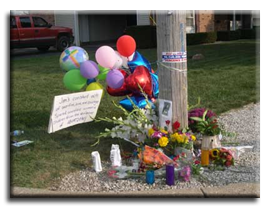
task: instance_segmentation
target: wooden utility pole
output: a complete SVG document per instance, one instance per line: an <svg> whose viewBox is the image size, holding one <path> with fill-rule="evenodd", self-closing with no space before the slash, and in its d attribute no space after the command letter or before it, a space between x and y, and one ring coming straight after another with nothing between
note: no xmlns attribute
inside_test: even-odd
<svg viewBox="0 0 270 208"><path fill-rule="evenodd" d="M186 44L186 10L178 11L166 11L157 11L156 20L157 18L157 49L158 65L159 73L158 71L159 81L159 98L172 101L172 122L179 121L182 128L186 127L188 126L187 91L187 67Z"/></svg>

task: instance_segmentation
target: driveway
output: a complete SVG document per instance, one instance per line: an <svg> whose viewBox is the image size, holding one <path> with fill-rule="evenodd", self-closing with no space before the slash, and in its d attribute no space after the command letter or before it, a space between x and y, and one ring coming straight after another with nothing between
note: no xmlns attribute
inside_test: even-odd
<svg viewBox="0 0 270 208"><path fill-rule="evenodd" d="M37 48L32 48L14 49L10 50L10 59L15 60L13 59L31 58L47 56L52 56L56 55L60 56L61 54L61 52L57 51L56 48L52 47L46 52L41 52L36 49ZM101 44L96 44L81 46L84 49L89 53L90 52L95 52L100 46L107 45L115 49L116 51L116 47L115 43L99 43Z"/></svg>

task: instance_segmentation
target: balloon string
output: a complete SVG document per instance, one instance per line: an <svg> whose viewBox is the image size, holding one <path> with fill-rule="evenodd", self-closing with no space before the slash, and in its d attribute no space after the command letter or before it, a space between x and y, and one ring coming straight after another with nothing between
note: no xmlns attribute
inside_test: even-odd
<svg viewBox="0 0 270 208"><path fill-rule="evenodd" d="M181 69L173 67L169 66L171 67L167 66L161 62L157 62L157 65L160 65L170 70L176 71L180 72L187 73L187 70L185 69Z"/></svg>

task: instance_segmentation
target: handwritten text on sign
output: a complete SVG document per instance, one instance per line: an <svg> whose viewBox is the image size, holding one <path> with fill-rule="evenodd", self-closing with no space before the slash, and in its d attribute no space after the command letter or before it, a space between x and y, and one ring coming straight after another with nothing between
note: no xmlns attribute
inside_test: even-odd
<svg viewBox="0 0 270 208"><path fill-rule="evenodd" d="M48 133L50 133L78 124L92 121L95 117L101 100L102 90L96 90L94 91L89 91L56 96L54 98L53 108L51 113L49 126L48 129Z"/></svg>
<svg viewBox="0 0 270 208"><path fill-rule="evenodd" d="M162 52L162 62L176 63L179 62L185 62L187 61L187 57L186 52Z"/></svg>

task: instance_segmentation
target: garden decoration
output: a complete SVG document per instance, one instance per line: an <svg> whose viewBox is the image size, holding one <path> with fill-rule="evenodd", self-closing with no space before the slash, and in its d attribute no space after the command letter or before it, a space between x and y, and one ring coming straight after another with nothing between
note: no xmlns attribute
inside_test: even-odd
<svg viewBox="0 0 270 208"><path fill-rule="evenodd" d="M83 90L86 85L85 91L89 91L101 89L103 90L103 97L105 90L111 96L125 96L129 95L133 103L125 98L120 101L120 105L129 111L133 111L133 104L143 109L146 105L146 100L151 103L152 108L155 108L155 101L159 93L159 88L158 77L153 70L149 61L136 50L136 42L131 36L123 35L117 41L117 52L109 46L102 46L97 49L95 53L95 58L97 63L89 59L87 52L83 49L79 47L69 47L60 55L60 66L66 73L63 80L65 86L68 90L75 91ZM140 86L147 95L147 98L141 95ZM100 83L99 80L105 80L107 85L103 87Z"/></svg>

